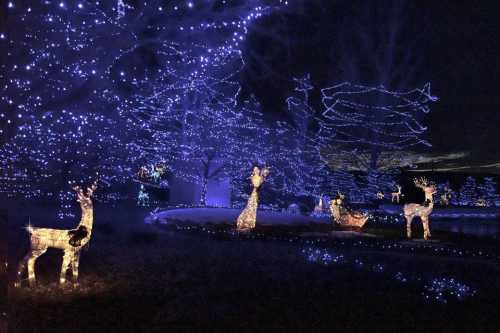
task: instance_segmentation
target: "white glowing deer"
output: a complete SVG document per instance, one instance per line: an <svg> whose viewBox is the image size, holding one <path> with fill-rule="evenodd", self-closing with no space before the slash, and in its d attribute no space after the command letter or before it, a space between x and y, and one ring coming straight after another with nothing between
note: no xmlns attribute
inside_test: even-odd
<svg viewBox="0 0 500 333"><path fill-rule="evenodd" d="M16 286L20 286L22 274L27 264L28 272L28 278L30 286L34 286L36 281L35 276L35 263L38 257L45 253L49 247L63 250L64 253L59 282L63 285L66 281L66 276L67 270L71 267L73 275L73 283L77 286L79 260L82 247L87 244L91 237L93 222L93 209L92 196L97 187L97 179L90 188L88 187L86 193L78 186L72 188L77 192L77 200L80 204L82 214L80 222L76 229L64 229L36 228L29 225L26 230L30 233L30 250L20 263L18 268L17 275Z"/></svg>
<svg viewBox="0 0 500 333"><path fill-rule="evenodd" d="M429 226L429 215L432 213L434 204L433 196L436 192L436 185L433 183L429 183L426 178L419 178L413 180L416 187L420 188L424 191L425 195L425 201L423 205L411 203L412 204L405 204L403 208L405 218L407 222L407 237L411 239L411 224L414 217L419 216L422 222L424 231L424 239L426 240L431 237Z"/></svg>
<svg viewBox="0 0 500 333"><path fill-rule="evenodd" d="M400 201L400 199L402 187L400 185L396 185L396 186L398 190L397 192L392 192L391 195L391 202L397 201L395 202L399 203Z"/></svg>

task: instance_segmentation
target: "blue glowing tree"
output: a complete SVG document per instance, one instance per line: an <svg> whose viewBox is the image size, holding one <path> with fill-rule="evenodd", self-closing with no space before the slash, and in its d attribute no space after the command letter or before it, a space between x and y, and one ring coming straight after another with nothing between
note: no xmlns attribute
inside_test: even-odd
<svg viewBox="0 0 500 333"><path fill-rule="evenodd" d="M7 83L1 87L1 116L11 126L9 130L2 129L2 142L9 133L9 142L0 152L4 165L8 163L8 168L2 168L3 176L13 183L22 178L35 190L39 177L54 188L62 185L49 179L87 178L97 170L101 171L103 180L108 183L125 180L135 173L137 165L148 160L144 156L156 149L165 149L157 145L146 146L141 137L154 133L149 126L157 126L163 117L173 121L168 124L174 127L183 125L181 118L198 107L212 111L222 104L234 102L233 76L241 65L239 48L252 21L273 9L262 2L230 4L223 2L197 2L173 1L167 5L162 1L137 2L120 0L112 1L71 3L63 1L25 4L9 3L9 26L17 28L0 32L1 47L9 45L2 73L9 72ZM169 137L169 133L178 131L162 127L154 139L174 148L165 152L163 158L169 158L176 147L185 145L177 136ZM127 112L136 107L143 108L143 112ZM148 107L154 108L153 114Z"/></svg>
<svg viewBox="0 0 500 333"><path fill-rule="evenodd" d="M478 187L477 183L476 178L472 176L468 176L465 181L465 182L460 189L458 197L458 201L459 205L466 206L470 206L474 205L479 197L478 192Z"/></svg>
<svg viewBox="0 0 500 333"><path fill-rule="evenodd" d="M478 185L478 196L481 198L485 200L487 205L490 206L498 205L500 201L499 199L500 197L497 192L497 186L496 182L493 177L485 177L482 183Z"/></svg>

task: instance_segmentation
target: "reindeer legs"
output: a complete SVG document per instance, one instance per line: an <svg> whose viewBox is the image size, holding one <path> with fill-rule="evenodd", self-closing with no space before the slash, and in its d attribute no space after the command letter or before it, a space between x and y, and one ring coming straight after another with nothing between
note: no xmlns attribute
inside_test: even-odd
<svg viewBox="0 0 500 333"><path fill-rule="evenodd" d="M429 226L429 222L428 218L422 218L421 217L424 231L424 239L426 240L431 237Z"/></svg>
<svg viewBox="0 0 500 333"><path fill-rule="evenodd" d="M59 279L60 284L64 284L66 281L66 273L74 259L74 252L65 250L64 252L60 275L60 281Z"/></svg>
<svg viewBox="0 0 500 333"><path fill-rule="evenodd" d="M41 249L31 249L25 256L20 263L18 267L17 275L15 285L17 287L19 287L21 283L21 276L25 269L27 263L28 271L28 277L30 286L33 287L36 281L35 270L35 263L37 258L47 251L47 248L43 248Z"/></svg>
<svg viewBox="0 0 500 333"><path fill-rule="evenodd" d="M405 216L407 223L407 238L411 238L411 232L412 234L411 225L412 222L413 216Z"/></svg>
<svg viewBox="0 0 500 333"><path fill-rule="evenodd" d="M15 285L16 287L20 287L21 285L21 277L26 267L26 265L28 261L32 254L30 250L23 258L19 264L18 267Z"/></svg>
<svg viewBox="0 0 500 333"><path fill-rule="evenodd" d="M73 283L75 286L78 285L78 272L79 266L80 252L78 252L74 254L73 259L71 264L73 277Z"/></svg>

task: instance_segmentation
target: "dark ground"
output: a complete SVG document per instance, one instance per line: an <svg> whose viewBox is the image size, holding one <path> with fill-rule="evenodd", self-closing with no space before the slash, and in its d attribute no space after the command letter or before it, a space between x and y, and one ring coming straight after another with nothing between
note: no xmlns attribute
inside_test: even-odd
<svg viewBox="0 0 500 333"><path fill-rule="evenodd" d="M261 229L257 238L230 236L227 228L219 227L214 235L202 230L190 231L147 225L141 222L148 210L121 206L114 208L96 204L94 231L89 249L81 255L79 290L59 289L56 284L62 255L54 250L39 258L36 269L39 285L37 289L9 287L8 302L1 302L2 311L7 308L9 332L248 332L252 331L327 332L377 331L412 332L499 331L500 287L499 240L458 236L446 233L433 233L439 243L405 242L400 227L368 227L368 231L386 237L360 240L328 240L319 244L303 244L304 240L314 241L317 237L295 237L305 230L294 230L292 239L286 230ZM18 210L11 206L9 210L9 264L11 282L15 266L27 249L27 234L20 228L27 223L29 215L34 226L54 225L56 208L28 207ZM422 294L425 282L434 277L453 277L477 289L477 295L459 301L450 296L446 304L426 299ZM324 248L344 256L345 262L327 266L307 261L300 251L309 246ZM411 278L407 283L394 278L398 271ZM421 237L421 227L416 227L416 237ZM356 260L363 260L364 267L354 264Z"/></svg>

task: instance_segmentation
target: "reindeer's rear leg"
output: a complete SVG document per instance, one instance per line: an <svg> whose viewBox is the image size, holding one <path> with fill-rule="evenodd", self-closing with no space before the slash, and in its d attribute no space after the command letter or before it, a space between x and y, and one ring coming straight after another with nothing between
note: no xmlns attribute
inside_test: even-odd
<svg viewBox="0 0 500 333"><path fill-rule="evenodd" d="M26 265L28 261L32 254L32 253L31 249L23 258L19 264L18 267L15 284L16 287L20 287L21 286L22 276L23 272L25 271Z"/></svg>
<svg viewBox="0 0 500 333"><path fill-rule="evenodd" d="M47 251L47 248L43 248L39 249L31 249L22 260L19 264L17 274L15 285L18 288L21 284L21 277L27 263L28 269L28 277L30 286L34 286L36 281L35 270L35 263L37 258Z"/></svg>

